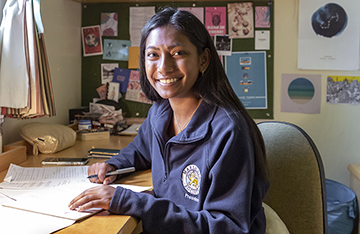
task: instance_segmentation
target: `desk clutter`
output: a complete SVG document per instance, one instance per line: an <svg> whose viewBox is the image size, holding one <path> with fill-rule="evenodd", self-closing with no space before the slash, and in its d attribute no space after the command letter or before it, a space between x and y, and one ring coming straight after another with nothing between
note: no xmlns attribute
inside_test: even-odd
<svg viewBox="0 0 360 234"><path fill-rule="evenodd" d="M69 123L74 124L77 134L77 140L81 140L84 141L89 140L108 139L112 135L136 135L137 131L141 124L127 124L118 103L112 100L102 100L98 102L89 103L89 108L85 107L74 109L69 110Z"/></svg>

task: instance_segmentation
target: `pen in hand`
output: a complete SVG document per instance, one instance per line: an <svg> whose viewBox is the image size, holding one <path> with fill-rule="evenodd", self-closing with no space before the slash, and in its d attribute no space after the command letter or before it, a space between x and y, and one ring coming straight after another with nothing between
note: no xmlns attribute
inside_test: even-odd
<svg viewBox="0 0 360 234"><path fill-rule="evenodd" d="M134 172L135 171L135 167L128 167L130 168L125 168L119 169L115 171L113 171L106 173L106 176L116 175L123 174L131 172ZM96 178L99 176L96 174L92 175L91 175L86 178L90 179L92 178Z"/></svg>

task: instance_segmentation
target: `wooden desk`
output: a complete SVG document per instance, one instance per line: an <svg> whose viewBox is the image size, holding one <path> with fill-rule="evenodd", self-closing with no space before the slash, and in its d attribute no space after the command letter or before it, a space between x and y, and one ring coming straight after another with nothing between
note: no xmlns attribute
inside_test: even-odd
<svg viewBox="0 0 360 234"><path fill-rule="evenodd" d="M136 227L139 221L139 220L133 217L124 215L113 215L106 211L103 211L98 214L78 222L57 232L58 234L75 233L86 233L90 234L107 233L111 234L114 233L131 233ZM133 141L134 136L111 136L110 139L87 141L76 141L75 145L69 148L51 155L47 154L40 154L36 156L33 155L29 156L27 160L19 165L25 167L44 167L41 163L42 160L47 157L87 157L87 151L93 147L119 149L126 147L126 145ZM116 182L141 186L152 186L151 171L147 170L148 171L141 171L135 172L128 176ZM90 159L88 166L96 162L105 161L100 159ZM4 180L7 170L0 172L0 181Z"/></svg>

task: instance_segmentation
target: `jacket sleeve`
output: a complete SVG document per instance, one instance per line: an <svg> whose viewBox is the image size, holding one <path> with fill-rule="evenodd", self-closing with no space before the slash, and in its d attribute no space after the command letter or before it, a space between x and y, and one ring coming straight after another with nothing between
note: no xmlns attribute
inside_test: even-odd
<svg viewBox="0 0 360 234"><path fill-rule="evenodd" d="M217 142L218 145L210 147L209 153L217 156L209 159L209 172L207 176L208 184L207 192L201 199L202 205L202 209L198 211L190 210L181 205L178 205L169 199L157 198L145 193L137 193L121 188L117 188L109 208L110 213L125 214L139 217L143 223L143 228L145 233L185 233L189 234L194 233L265 233L265 218L262 206L262 199L266 190L264 183L254 179L254 170L253 149L251 141L242 135L233 131L230 135L228 132L221 136L223 139Z"/></svg>
<svg viewBox="0 0 360 234"><path fill-rule="evenodd" d="M151 128L148 117L141 125L138 131L138 133L135 137L133 142L129 143L125 148L121 149L119 154L114 156L105 162L120 168L130 167L134 166L138 170L143 170L151 168L151 162L150 151L149 147L151 144L151 137L149 136L151 133Z"/></svg>

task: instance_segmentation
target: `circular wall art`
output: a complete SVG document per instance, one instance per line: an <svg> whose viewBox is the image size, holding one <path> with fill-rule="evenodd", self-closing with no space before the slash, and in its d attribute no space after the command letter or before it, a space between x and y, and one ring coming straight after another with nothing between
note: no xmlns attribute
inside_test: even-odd
<svg viewBox="0 0 360 234"><path fill-rule="evenodd" d="M307 103L314 97L315 89L315 88L311 81L305 78L297 78L292 81L288 87L288 94L291 100L298 104L303 104Z"/></svg>
<svg viewBox="0 0 360 234"><path fill-rule="evenodd" d="M340 35L343 32L347 25L348 19L347 15L344 9L340 5L333 3L328 3L317 10L312 16L311 20L313 29L317 35L320 35L329 38Z"/></svg>

